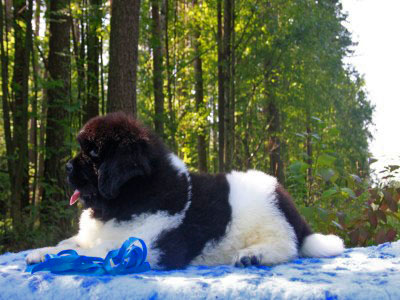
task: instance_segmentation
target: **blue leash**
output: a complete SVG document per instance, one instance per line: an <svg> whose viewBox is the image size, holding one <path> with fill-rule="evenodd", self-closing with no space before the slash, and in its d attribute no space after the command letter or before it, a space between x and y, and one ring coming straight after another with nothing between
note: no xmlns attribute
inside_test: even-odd
<svg viewBox="0 0 400 300"><path fill-rule="evenodd" d="M73 250L64 250L55 255L56 254L45 254L45 262L27 266L26 272L31 272L32 274L39 271L50 271L51 273L67 275L120 275L144 272L150 270L150 264L146 262L147 252L147 248L143 240L131 237L124 242L119 250L111 250L104 259L97 257L82 256ZM133 244L137 241L141 243L141 248Z"/></svg>

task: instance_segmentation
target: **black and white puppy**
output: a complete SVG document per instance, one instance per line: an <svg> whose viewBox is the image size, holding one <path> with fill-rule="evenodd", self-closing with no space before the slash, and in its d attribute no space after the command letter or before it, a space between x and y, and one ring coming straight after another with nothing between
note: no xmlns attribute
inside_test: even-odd
<svg viewBox="0 0 400 300"><path fill-rule="evenodd" d="M93 118L84 126L77 138L82 150L67 165L68 181L75 190L70 201L71 206L79 199L85 209L81 215L78 235L61 242L55 247L44 248L33 251L26 258L27 264L43 261L45 253L57 253L62 250L72 248L82 255L105 257L108 251L119 248L126 239L132 236L142 238L149 248L148 260L152 268L159 269L183 268L189 265L209 265L232 264L237 266L268 265L286 262L300 255L311 257L325 257L341 254L344 249L343 241L337 236L314 233L298 212L288 193L280 186L275 178L259 171L237 172L213 175L190 173L182 160L166 148L160 139L138 122L121 113L113 113L105 116Z"/></svg>

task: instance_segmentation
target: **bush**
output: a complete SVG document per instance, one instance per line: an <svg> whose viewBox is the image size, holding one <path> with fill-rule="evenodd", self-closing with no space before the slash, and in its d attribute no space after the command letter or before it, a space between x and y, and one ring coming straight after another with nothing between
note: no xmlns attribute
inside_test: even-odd
<svg viewBox="0 0 400 300"><path fill-rule="evenodd" d="M335 157L330 154L323 154L317 162L311 179L307 179L307 171L309 167L305 162L295 161L289 166L288 187L295 199L300 210L315 231L337 234L343 238L347 246L365 246L392 241L399 238L400 228L400 214L399 210L400 190L397 182L386 181L393 178L400 166L388 166L384 172L386 173L379 184L373 182L368 178L362 178L354 174L347 174L341 175L335 167Z"/></svg>

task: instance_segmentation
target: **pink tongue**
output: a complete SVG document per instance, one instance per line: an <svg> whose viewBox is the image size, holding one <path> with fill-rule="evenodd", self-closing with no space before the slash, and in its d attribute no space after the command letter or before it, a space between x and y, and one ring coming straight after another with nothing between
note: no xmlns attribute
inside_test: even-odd
<svg viewBox="0 0 400 300"><path fill-rule="evenodd" d="M81 193L77 190L76 189L70 199L70 205L72 205L76 202L78 201L80 194Z"/></svg>

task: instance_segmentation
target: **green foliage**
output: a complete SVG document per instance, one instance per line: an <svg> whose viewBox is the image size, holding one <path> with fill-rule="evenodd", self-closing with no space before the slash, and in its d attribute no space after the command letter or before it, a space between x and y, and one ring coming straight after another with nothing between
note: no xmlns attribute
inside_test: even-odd
<svg viewBox="0 0 400 300"><path fill-rule="evenodd" d="M362 179L357 175L348 173L340 174L335 165L333 157L323 154L323 161L315 171L315 181L308 197L306 190L306 171L308 166L298 161L293 162L289 167L290 189L295 197L299 209L316 231L336 234L342 237L348 246L364 246L383 243L388 241L392 241L400 237L400 215L399 211L400 195L400 189L386 185L379 185L373 184L367 179ZM392 171L400 166L391 166ZM311 203L308 199L314 199Z"/></svg>

